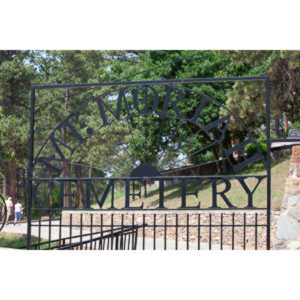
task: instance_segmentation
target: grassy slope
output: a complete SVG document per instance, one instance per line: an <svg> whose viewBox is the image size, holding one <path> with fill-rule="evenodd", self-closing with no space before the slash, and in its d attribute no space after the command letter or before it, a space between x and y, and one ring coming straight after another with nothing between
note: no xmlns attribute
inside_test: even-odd
<svg viewBox="0 0 300 300"><path fill-rule="evenodd" d="M276 210L280 209L281 201L283 197L285 180L288 173L289 159L282 159L272 165L272 186L271 191L272 209ZM201 208L206 208L211 206L212 192L211 184L203 184L198 196L198 200L194 195L187 195L187 206L194 206L200 203ZM226 194L232 204L238 207L244 207L247 203L247 195L237 180L231 180L231 189ZM181 206L181 190L180 185L173 185L165 188L164 197L165 195L165 207L170 208L176 208ZM132 202L131 206L140 206L143 201L144 203L144 208L154 208L158 206L159 191L153 184L152 188L148 188L148 197L137 200ZM266 193L267 189L266 178L260 184L254 194L254 205L257 207L266 207ZM251 166L251 169L245 170L240 174L262 175L266 174L260 165ZM120 208L124 207L124 193L119 193L118 197L116 197L115 206ZM187 187L187 191L190 192L194 191L199 188L199 184L195 182L190 182ZM253 178L250 178L245 181L251 190L255 187L257 180ZM227 207L223 200L218 195L218 205L222 207ZM218 191L223 191L225 187L225 184L220 182L217 188ZM103 207L109 207L110 199L107 199L106 205ZM96 204L93 208L98 208Z"/></svg>
<svg viewBox="0 0 300 300"><path fill-rule="evenodd" d="M10 233L0 233L0 247L8 248L12 248L19 249L25 247L26 247L26 235L22 234ZM32 242L33 244L38 242L38 238L34 237L32 237Z"/></svg>

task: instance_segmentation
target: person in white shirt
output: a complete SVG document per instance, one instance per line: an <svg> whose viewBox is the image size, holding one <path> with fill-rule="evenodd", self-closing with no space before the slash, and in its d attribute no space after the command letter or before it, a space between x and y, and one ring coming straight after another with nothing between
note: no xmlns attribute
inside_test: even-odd
<svg viewBox="0 0 300 300"><path fill-rule="evenodd" d="M22 205L19 200L18 200L16 204L15 205L15 217L14 224L17 224L15 223L21 220L23 208Z"/></svg>
<svg viewBox="0 0 300 300"><path fill-rule="evenodd" d="M5 202L7 209L7 213L6 224L8 224L9 219L12 213L13 204L12 199L13 198L9 197L8 198Z"/></svg>

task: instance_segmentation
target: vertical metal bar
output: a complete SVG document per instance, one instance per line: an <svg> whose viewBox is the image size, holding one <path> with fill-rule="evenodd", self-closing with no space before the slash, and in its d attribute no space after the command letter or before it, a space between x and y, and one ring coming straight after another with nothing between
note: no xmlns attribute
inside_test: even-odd
<svg viewBox="0 0 300 300"><path fill-rule="evenodd" d="M198 235L197 233L198 237L198 250L202 249L201 248L201 244L200 240L201 238L200 234L201 228L201 216L198 212L198 225L197 227L198 231L197 229L198 233L197 231Z"/></svg>
<svg viewBox="0 0 300 300"><path fill-rule="evenodd" d="M127 238L127 234L125 231L124 238L123 245L124 243L124 249L122 250L126 250L126 242ZM125 226L125 228L126 228L126 227Z"/></svg>
<svg viewBox="0 0 300 300"><path fill-rule="evenodd" d="M125 181L125 207L127 207L128 208L130 204L129 205L130 201L130 182L127 178Z"/></svg>
<svg viewBox="0 0 300 300"><path fill-rule="evenodd" d="M257 246L257 221L258 217L257 219L258 214L256 212L255 214L255 249L256 251L258 247Z"/></svg>
<svg viewBox="0 0 300 300"><path fill-rule="evenodd" d="M176 236L175 241L175 249L178 250L178 215L176 212L176 222L175 227L176 231L175 236Z"/></svg>
<svg viewBox="0 0 300 300"><path fill-rule="evenodd" d="M223 213L221 213L221 221L220 236L220 249L223 250Z"/></svg>
<svg viewBox="0 0 300 300"><path fill-rule="evenodd" d="M128 234L128 244L127 249L130 250L131 234L126 233Z"/></svg>
<svg viewBox="0 0 300 300"><path fill-rule="evenodd" d="M90 217L90 239L91 241L90 246L90 250L92 250L93 242L92 243L93 237L93 215L91 212Z"/></svg>
<svg viewBox="0 0 300 300"><path fill-rule="evenodd" d="M142 239L143 247L142 245L144 251L145 249L145 214L143 214L143 229L142 227L143 233L143 241Z"/></svg>
<svg viewBox="0 0 300 300"><path fill-rule="evenodd" d="M103 239L103 214L101 214L100 217L100 227L101 237L99 243L99 248L100 250L104 250L104 247L102 247Z"/></svg>
<svg viewBox="0 0 300 300"><path fill-rule="evenodd" d="M38 227L38 249L40 249L41 235L41 215L39 216Z"/></svg>
<svg viewBox="0 0 300 300"><path fill-rule="evenodd" d="M82 245L83 247L82 242L83 242L82 237L83 232L82 231L83 216L82 212L80 215L80 250L84 249L83 248Z"/></svg>
<svg viewBox="0 0 300 300"><path fill-rule="evenodd" d="M137 246L138 234L138 229L139 231L138 227L135 227L134 232L134 250L137 250Z"/></svg>
<svg viewBox="0 0 300 300"><path fill-rule="evenodd" d="M153 217L153 240L154 238L153 243L153 250L156 250L156 214L154 214Z"/></svg>
<svg viewBox="0 0 300 300"><path fill-rule="evenodd" d="M131 250L134 250L134 245L135 241L134 236L134 226L135 228L134 220L134 216L135 216L133 212L132 217L132 245Z"/></svg>
<svg viewBox="0 0 300 300"><path fill-rule="evenodd" d="M71 245L72 241L72 213L70 214L69 229L70 243Z"/></svg>
<svg viewBox="0 0 300 300"><path fill-rule="evenodd" d="M59 247L61 247L61 243L62 233L62 214L60 211L59 226Z"/></svg>
<svg viewBox="0 0 300 300"><path fill-rule="evenodd" d="M161 179L159 181L159 208L161 209L165 209L164 204L164 181L165 180Z"/></svg>
<svg viewBox="0 0 300 300"><path fill-rule="evenodd" d="M136 182L132 181L132 191L133 201L135 201L135 183Z"/></svg>
<svg viewBox="0 0 300 300"><path fill-rule="evenodd" d="M144 197L147 197L147 183L145 179L144 184Z"/></svg>
<svg viewBox="0 0 300 300"><path fill-rule="evenodd" d="M209 217L209 250L211 250L212 246L211 248L212 244L212 240L211 242L212 236L212 229L211 231L212 227L212 224L211 219L212 221L211 214L210 212Z"/></svg>
<svg viewBox="0 0 300 300"><path fill-rule="evenodd" d="M246 213L244 213L243 228L243 250L246 250Z"/></svg>
<svg viewBox="0 0 300 300"><path fill-rule="evenodd" d="M266 114L267 118L266 120L267 150L267 221L266 242L266 246L267 250L270 250L271 238L271 163L270 154L271 150L270 139L270 80L268 76L265 80L266 100Z"/></svg>
<svg viewBox="0 0 300 300"><path fill-rule="evenodd" d="M109 250L109 248L111 245L111 237L109 238L108 236L107 241L107 245L106 249Z"/></svg>
<svg viewBox="0 0 300 300"><path fill-rule="evenodd" d="M124 233L123 234L124 226L124 216L125 215L121 214L121 235L120 244L120 248L121 250L125 250L123 245Z"/></svg>
<svg viewBox="0 0 300 300"><path fill-rule="evenodd" d="M115 237L115 250L118 250L119 236L119 232Z"/></svg>
<svg viewBox="0 0 300 300"><path fill-rule="evenodd" d="M235 215L236 214L232 213L232 250L234 250L234 227Z"/></svg>
<svg viewBox="0 0 300 300"><path fill-rule="evenodd" d="M114 204L115 192L115 181L114 180L110 181L112 182L112 186L111 197L111 208L114 208Z"/></svg>
<svg viewBox="0 0 300 300"><path fill-rule="evenodd" d="M48 234L49 232L48 245L48 249L50 249L51 245L51 231L52 223L51 214L51 210L49 213L49 227Z"/></svg>
<svg viewBox="0 0 300 300"><path fill-rule="evenodd" d="M181 207L184 208L186 207L186 183L185 179L182 179L181 182Z"/></svg>
<svg viewBox="0 0 300 300"><path fill-rule="evenodd" d="M164 250L168 249L167 248L166 238L167 236L167 216L165 213L164 220Z"/></svg>
<svg viewBox="0 0 300 300"><path fill-rule="evenodd" d="M29 251L30 248L31 240L31 224L32 202L33 191L32 180L33 175L34 145L34 137L35 129L34 131L35 123L35 88L31 88L31 100L30 121L30 135L29 152L28 173L27 172L28 178L27 177L28 183L28 190L27 211L27 234L26 247Z"/></svg>
<svg viewBox="0 0 300 300"><path fill-rule="evenodd" d="M113 221L114 217L114 214L111 214L111 250L113 250L113 243L114 235L113 237L114 229L114 225Z"/></svg>
<svg viewBox="0 0 300 300"><path fill-rule="evenodd" d="M189 249L189 214L187 213L186 227L187 233L187 237L186 235L187 240L187 244L186 245L188 251Z"/></svg>

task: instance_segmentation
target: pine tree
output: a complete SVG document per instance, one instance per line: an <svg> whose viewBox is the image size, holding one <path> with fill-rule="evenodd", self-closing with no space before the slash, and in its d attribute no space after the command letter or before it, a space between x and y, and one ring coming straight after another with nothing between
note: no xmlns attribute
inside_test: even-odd
<svg viewBox="0 0 300 300"><path fill-rule="evenodd" d="M14 204L17 196L17 168L26 166L27 156L28 158L27 146L29 141L28 132L29 109L28 109L30 85L34 77L34 69L29 65L30 55L30 51L22 51L8 50L6 51L0 51L0 154L1 158L0 165L4 179L4 193L9 194L12 198Z"/></svg>

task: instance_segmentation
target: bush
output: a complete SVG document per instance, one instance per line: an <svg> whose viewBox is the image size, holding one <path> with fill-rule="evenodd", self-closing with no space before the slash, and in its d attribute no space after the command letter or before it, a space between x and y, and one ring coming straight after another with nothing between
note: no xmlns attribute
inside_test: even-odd
<svg viewBox="0 0 300 300"><path fill-rule="evenodd" d="M251 143L247 145L246 144L245 151L248 157L250 157L257 153L258 149L256 149L259 147L259 149L263 152L261 153L266 154L267 152L267 146L265 142L257 142L259 143L255 144ZM258 146L257 148L257 144L258 144Z"/></svg>
<svg viewBox="0 0 300 300"><path fill-rule="evenodd" d="M247 144L244 150L245 150L246 153L249 157L254 155L257 151L257 147L256 144L250 143L251 144Z"/></svg>
<svg viewBox="0 0 300 300"><path fill-rule="evenodd" d="M201 161L202 162L209 162L215 160L215 158L212 152L208 151L203 155L202 154Z"/></svg>
<svg viewBox="0 0 300 300"><path fill-rule="evenodd" d="M215 160L215 158L212 152L211 151L207 151L204 153L200 153L192 156L192 163L195 164L200 164L210 162Z"/></svg>
<svg viewBox="0 0 300 300"><path fill-rule="evenodd" d="M259 145L260 148L264 155L265 154L267 153L267 144L265 143L260 142Z"/></svg>
<svg viewBox="0 0 300 300"><path fill-rule="evenodd" d="M298 121L295 121L291 127L293 129L300 129L300 120L296 120Z"/></svg>

